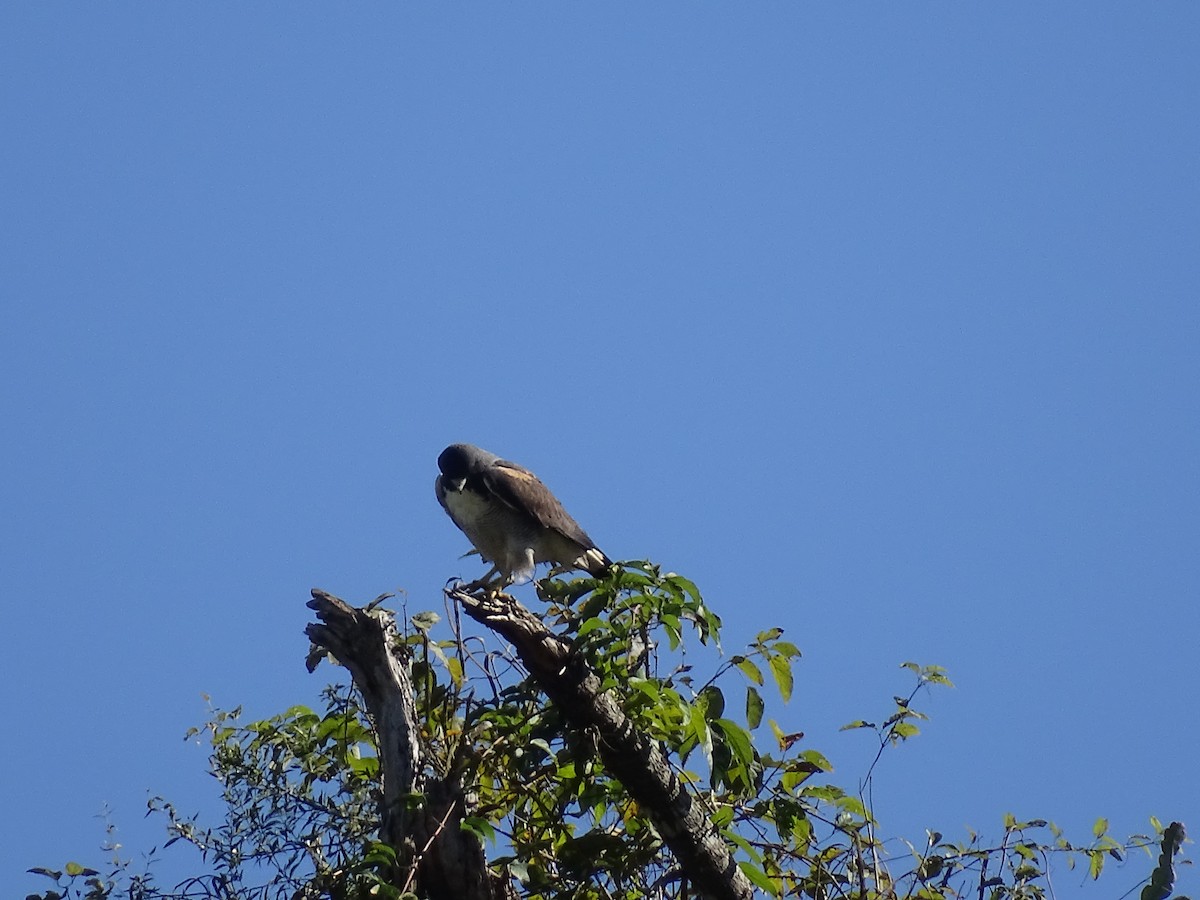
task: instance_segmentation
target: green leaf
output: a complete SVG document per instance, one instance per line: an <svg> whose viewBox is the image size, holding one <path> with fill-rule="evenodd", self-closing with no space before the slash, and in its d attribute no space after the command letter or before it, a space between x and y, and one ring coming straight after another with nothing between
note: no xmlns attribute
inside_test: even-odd
<svg viewBox="0 0 1200 900"><path fill-rule="evenodd" d="M783 700L787 702L791 698L793 687L793 677L790 662L785 656L774 656L769 661L769 665Z"/></svg>
<svg viewBox="0 0 1200 900"><path fill-rule="evenodd" d="M660 615L660 622L667 633L669 648L673 650L677 649L680 645L682 641L682 625L678 616L667 614Z"/></svg>
<svg viewBox="0 0 1200 900"><path fill-rule="evenodd" d="M719 640L719 635L722 623L720 617L714 612L706 607L703 607L700 612L700 617L704 626L700 631L701 642L707 644L710 639Z"/></svg>
<svg viewBox="0 0 1200 900"><path fill-rule="evenodd" d="M460 830L474 834L482 840L495 841L495 831L493 826L484 818L475 816L471 816L463 819L460 823Z"/></svg>
<svg viewBox="0 0 1200 900"><path fill-rule="evenodd" d="M792 821L791 826L791 835L793 840L798 847L804 848L812 838L813 830L811 822L806 818L797 818Z"/></svg>
<svg viewBox="0 0 1200 900"><path fill-rule="evenodd" d="M689 731L695 739L703 754L707 764L711 770L713 763L712 746L712 738L710 728L705 716L705 711L701 704L691 706L689 725Z"/></svg>
<svg viewBox="0 0 1200 900"><path fill-rule="evenodd" d="M683 591L690 597L693 602L700 602L701 599L698 587L694 582L682 576L675 573L668 573L663 579L667 584Z"/></svg>
<svg viewBox="0 0 1200 900"><path fill-rule="evenodd" d="M637 691L643 695L652 702L657 703L660 698L659 684L656 680L639 677L631 677L628 682L628 686Z"/></svg>
<svg viewBox="0 0 1200 900"><path fill-rule="evenodd" d="M588 619L582 624L576 635L581 638L589 634L602 628L610 627L606 621L598 617Z"/></svg>
<svg viewBox="0 0 1200 900"><path fill-rule="evenodd" d="M919 734L919 727L910 722L905 721L903 722L898 722L892 726L891 733L895 739L902 740Z"/></svg>
<svg viewBox="0 0 1200 900"><path fill-rule="evenodd" d="M1089 875L1093 880L1097 880L1101 875L1104 864L1104 854L1097 852L1087 854L1089 857Z"/></svg>
<svg viewBox="0 0 1200 900"><path fill-rule="evenodd" d="M801 652L793 643L786 641L778 641L773 644L772 650L777 653L789 658L801 656Z"/></svg>
<svg viewBox="0 0 1200 900"><path fill-rule="evenodd" d="M792 792L797 787L804 783L807 779L811 777L811 772L796 770L784 771L780 779L780 785L784 791Z"/></svg>
<svg viewBox="0 0 1200 900"><path fill-rule="evenodd" d="M763 857L761 852L741 835L734 831L727 831L724 836L729 840L737 847L747 854L751 859L757 863L762 861Z"/></svg>
<svg viewBox="0 0 1200 900"><path fill-rule="evenodd" d="M1107 819L1103 817L1096 819L1093 828L1093 832L1094 836L1099 837L1103 835L1108 829L1109 824Z"/></svg>
<svg viewBox="0 0 1200 900"><path fill-rule="evenodd" d="M452 681L456 687L462 687L465 675L461 661L458 657L452 656L446 658L446 666Z"/></svg>
<svg viewBox="0 0 1200 900"><path fill-rule="evenodd" d="M725 710L725 700L722 691L714 685L709 685L702 690L698 698L698 702L704 709L705 717L710 720L720 718Z"/></svg>
<svg viewBox="0 0 1200 900"><path fill-rule="evenodd" d="M428 633L433 626L440 620L440 616L436 612L430 611L423 611L413 615L409 618L415 629L423 633Z"/></svg>
<svg viewBox="0 0 1200 900"><path fill-rule="evenodd" d="M350 770L368 779L374 779L379 770L379 762L377 758L373 757L361 757L354 755L347 755L344 760Z"/></svg>
<svg viewBox="0 0 1200 900"><path fill-rule="evenodd" d="M760 645L778 639L783 633L783 629L776 627L763 632L759 632L755 639L755 643Z"/></svg>
<svg viewBox="0 0 1200 900"><path fill-rule="evenodd" d="M862 801L857 797L848 794L844 794L833 801L836 806L845 811L865 820L869 818L865 807Z"/></svg>
<svg viewBox="0 0 1200 900"><path fill-rule="evenodd" d="M781 749L786 749L786 736L778 724L773 718L767 722L777 740Z"/></svg>
<svg viewBox="0 0 1200 900"><path fill-rule="evenodd" d="M746 692L746 697L745 712L747 723L750 729L756 729L761 723L764 710L764 702L758 691L752 686L748 686Z"/></svg>
<svg viewBox="0 0 1200 900"><path fill-rule="evenodd" d="M389 845L381 842L373 842L368 847L368 849L363 859L366 864L377 866L386 866L395 865L397 857L396 849Z"/></svg>
<svg viewBox="0 0 1200 900"><path fill-rule="evenodd" d="M749 881L772 897L779 897L780 893L778 885L769 878L760 868L745 860L741 860L738 864Z"/></svg>
<svg viewBox="0 0 1200 900"><path fill-rule="evenodd" d="M823 771L828 772L833 771L833 767L829 760L822 754L818 751L813 749L808 749L800 752L800 758Z"/></svg>
<svg viewBox="0 0 1200 900"><path fill-rule="evenodd" d="M758 685L763 685L764 679L761 671L757 665L752 661L744 657L739 656L733 658L734 664L749 680Z"/></svg>
<svg viewBox="0 0 1200 900"><path fill-rule="evenodd" d="M857 729L868 728L872 729L876 727L873 723L861 719L859 720L855 720L840 727L839 731L845 731Z"/></svg>
<svg viewBox="0 0 1200 900"><path fill-rule="evenodd" d="M934 854L926 857L921 860L917 871L917 876L920 880L925 881L934 878L943 871L945 862L944 858L939 855Z"/></svg>
<svg viewBox="0 0 1200 900"><path fill-rule="evenodd" d="M937 684L949 687L954 687L953 683L948 677L944 668L935 665L926 667L922 673L922 680L929 684Z"/></svg>
<svg viewBox="0 0 1200 900"><path fill-rule="evenodd" d="M808 787L802 789L801 794L806 797L810 797L830 802L836 801L846 796L844 791L835 785L817 785Z"/></svg>
<svg viewBox="0 0 1200 900"><path fill-rule="evenodd" d="M65 867L66 874L73 877L85 875L88 876L94 876L100 874L95 870L85 867L78 863L74 862L68 862Z"/></svg>
<svg viewBox="0 0 1200 900"><path fill-rule="evenodd" d="M755 758L752 741L749 733L731 720L725 719L716 719L712 724L718 727L734 757L747 766L753 765Z"/></svg>

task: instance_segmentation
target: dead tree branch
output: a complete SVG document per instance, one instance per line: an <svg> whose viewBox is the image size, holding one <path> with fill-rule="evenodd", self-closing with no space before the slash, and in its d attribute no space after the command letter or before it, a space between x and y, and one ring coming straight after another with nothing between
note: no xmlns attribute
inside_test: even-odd
<svg viewBox="0 0 1200 900"><path fill-rule="evenodd" d="M415 886L419 894L432 900L500 900L514 896L509 879L494 876L488 871L482 845L475 835L458 827L468 813L465 794L456 774L441 779L427 775L423 767L414 694L407 663L402 657L393 614L381 610L370 612L349 605L324 591L314 589L308 605L321 622L306 625L305 633L316 646L329 652L348 669L362 697L377 734L383 783L380 839L395 849L398 861L395 886L406 889ZM416 793L425 799L419 810L410 809L409 800ZM310 672L317 662L310 658Z"/></svg>

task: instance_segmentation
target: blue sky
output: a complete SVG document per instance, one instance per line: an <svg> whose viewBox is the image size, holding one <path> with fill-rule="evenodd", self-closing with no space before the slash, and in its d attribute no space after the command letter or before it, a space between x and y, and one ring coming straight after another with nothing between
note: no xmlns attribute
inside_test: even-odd
<svg viewBox="0 0 1200 900"><path fill-rule="evenodd" d="M304 673L305 599L314 585L358 601L403 588L413 609L438 608L445 578L476 573L432 493L436 454L451 441L475 442L537 470L611 557L653 559L694 579L725 621L728 647L777 624L805 651L785 723L830 757L851 787L871 756L868 737L836 726L886 713L906 659L944 665L959 686L924 698L933 719L917 741L884 758L874 792L885 833L921 840L924 827L997 833L1003 813L1051 818L1082 839L1102 814L1119 834L1146 829L1150 814L1200 824L1197 776L1200 505L1200 87L1195 4L765 4L741 6L7 4L0 12L2 390L0 569L4 572L8 738L1 746L5 894L39 887L25 867L98 858L106 804L129 851L162 841L159 823L141 819L148 792L215 814L203 749L180 739L213 702L263 716L314 698L324 679ZM1149 869L1139 857L1099 891L1123 893ZM1058 896L1075 896L1082 876L1060 872Z"/></svg>

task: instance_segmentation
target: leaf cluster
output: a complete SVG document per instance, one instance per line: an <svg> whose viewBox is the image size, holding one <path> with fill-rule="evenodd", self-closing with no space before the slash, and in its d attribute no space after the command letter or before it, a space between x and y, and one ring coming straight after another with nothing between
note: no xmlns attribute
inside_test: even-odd
<svg viewBox="0 0 1200 900"><path fill-rule="evenodd" d="M735 852L738 864L760 893L773 897L946 900L967 895L987 899L1048 897L1048 863L1053 856L1086 861L1092 878L1133 847L1147 848L1167 833L1154 821L1155 834L1118 842L1101 819L1090 843L1071 844L1051 822L1006 818L1000 840L989 843L973 832L957 843L934 831L896 856L886 852L871 802L871 783L885 751L917 736L926 715L914 705L923 690L951 685L944 669L909 662L902 665L915 682L882 719L855 719L843 729L871 731L878 745L874 760L852 790L834 783L832 763L804 737L765 714L793 697L800 650L779 628L766 629L735 654L721 650L721 619L706 604L694 582L640 561L598 578L548 579L537 584L547 624L566 639L640 732L657 742L671 760L677 776ZM694 896L651 821L604 765L596 733L572 728L504 645L465 629L454 607L445 616L420 612L403 623L396 649L409 666L419 722L422 763L431 776L455 775L469 790L470 809L460 825L486 843L492 870L506 874L522 897L595 900ZM57 885L38 900L177 897L298 898L400 897L410 879L395 881L396 851L378 841L379 761L370 724L349 688L330 687L320 711L297 706L269 719L244 723L239 711L214 710L200 733L209 739L211 769L223 788L225 822L209 829L157 798L150 809L166 818L170 839L197 847L210 870L170 892L116 871L107 880L92 869L37 870ZM1170 858L1155 871L1155 892L1142 900L1164 900L1172 887Z"/></svg>

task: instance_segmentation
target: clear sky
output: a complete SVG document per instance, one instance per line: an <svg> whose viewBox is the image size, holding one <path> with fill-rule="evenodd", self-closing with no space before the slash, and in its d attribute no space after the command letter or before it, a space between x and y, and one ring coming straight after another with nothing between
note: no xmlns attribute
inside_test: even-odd
<svg viewBox="0 0 1200 900"><path fill-rule="evenodd" d="M261 717L314 698L325 677L304 672L307 590L316 585L358 602L402 588L412 609L440 608L443 581L480 571L432 496L436 454L450 441L471 441L537 470L611 557L653 559L694 579L726 622L727 647L777 624L806 652L783 724L829 756L851 788L870 757L869 735L836 727L884 714L909 683L901 661L943 664L958 686L922 699L933 719L919 739L885 758L874 792L885 833L922 840L923 830L999 832L1003 813L1053 819L1082 840L1102 814L1118 834L1147 829L1150 814L1200 827L1198 634L1200 627L1200 6L1194 3L770 4L4 4L0 9L0 422L0 565L4 586L5 739L0 744L4 896L42 887L25 867L99 858L106 804L131 852L161 841L161 823L141 818L148 793L215 815L204 750L181 739L213 702ZM1140 857L1089 896L1118 896L1150 869ZM1083 876L1060 871L1058 896L1075 896Z"/></svg>

